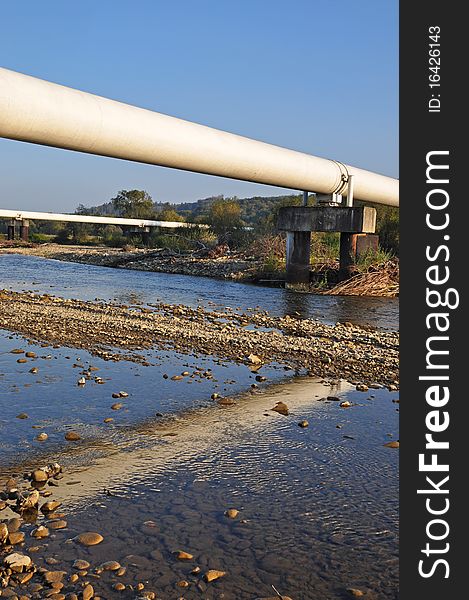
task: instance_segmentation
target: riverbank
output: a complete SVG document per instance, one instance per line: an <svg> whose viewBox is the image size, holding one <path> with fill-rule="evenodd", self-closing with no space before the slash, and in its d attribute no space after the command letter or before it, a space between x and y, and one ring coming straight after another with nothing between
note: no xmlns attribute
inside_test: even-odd
<svg viewBox="0 0 469 600"><path fill-rule="evenodd" d="M194 254L178 254L166 249L127 249L98 246L70 246L55 244L10 244L4 242L0 247L0 253L29 255L69 262L116 268L184 275L210 277L241 282L261 283L265 285L284 285L284 273L266 268L263 260L243 252L232 252L218 256ZM302 291L324 294L347 295L362 295L378 297L397 297L399 293L399 268L398 261L392 261L377 267L373 267L367 272L358 274L347 283L338 284L338 265L320 269L317 273L312 273L312 282L309 288L305 286Z"/></svg>
<svg viewBox="0 0 469 600"><path fill-rule="evenodd" d="M394 332L370 331L347 322L329 326L310 319L296 319L289 317L272 317L263 311L238 313L233 310L218 311L161 303L146 307L66 299L45 294L24 293L1 290L0 295L0 328L18 332L36 341L87 349L97 356L114 360L124 359L142 363L148 362L140 351L155 348L208 355L247 364L254 368L274 362L296 369L306 369L318 376L342 378L364 385L374 383L396 387L398 383L398 334Z"/></svg>
<svg viewBox="0 0 469 600"><path fill-rule="evenodd" d="M185 275L212 277L237 281L255 281L261 268L261 262L253 257L246 257L240 253L213 258L188 255L179 255L165 249L159 250L132 248L131 250L101 246L71 246L52 244L9 245L3 244L0 252L38 256L58 260L98 266Z"/></svg>

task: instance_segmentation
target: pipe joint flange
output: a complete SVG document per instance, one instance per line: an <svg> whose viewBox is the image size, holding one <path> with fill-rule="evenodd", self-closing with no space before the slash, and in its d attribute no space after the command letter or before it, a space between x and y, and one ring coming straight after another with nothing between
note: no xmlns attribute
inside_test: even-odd
<svg viewBox="0 0 469 600"><path fill-rule="evenodd" d="M339 180L336 186L331 192L335 194L342 195L345 191L347 189L350 175L346 166L342 163L338 161L332 159L332 162L336 164L339 170Z"/></svg>

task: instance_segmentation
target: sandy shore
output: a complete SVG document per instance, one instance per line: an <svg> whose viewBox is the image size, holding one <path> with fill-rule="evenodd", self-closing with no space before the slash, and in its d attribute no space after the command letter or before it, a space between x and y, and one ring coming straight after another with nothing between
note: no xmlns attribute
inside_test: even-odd
<svg viewBox="0 0 469 600"><path fill-rule="evenodd" d="M160 304L149 307L132 306L75 300L31 293L21 293L4 290L0 292L0 328L20 333L37 341L87 349L101 357L118 360L124 358L141 362L146 361L138 351L153 348L168 348L187 353L199 353L250 364L254 368L262 364L277 362L295 368L307 369L316 375L334 378L342 378L355 383L376 383L396 387L398 383L398 334L394 332L369 331L348 323L331 326L308 319L300 320L289 317L272 317L263 312L238 314L233 311L207 311L201 307L194 309L187 306Z"/></svg>

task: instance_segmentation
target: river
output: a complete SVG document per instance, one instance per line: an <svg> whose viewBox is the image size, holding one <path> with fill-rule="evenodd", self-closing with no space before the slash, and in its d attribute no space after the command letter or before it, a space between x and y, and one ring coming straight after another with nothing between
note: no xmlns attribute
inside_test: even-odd
<svg viewBox="0 0 469 600"><path fill-rule="evenodd" d="M79 554L95 565L112 557L127 566L123 592L115 591L113 575L105 574L95 585L102 598L134 598L136 580L165 598L218 598L242 600L274 596L272 586L295 600L338 600L352 596L348 588L361 589L369 599L397 599L398 451L383 445L398 438L398 393L380 389L358 392L347 382L329 382L289 371L275 364L261 368L266 381L261 383L245 365L168 351L147 351L147 365L104 361L82 350L33 344L10 332L0 332L0 470L7 474L22 472L26 465L55 459L67 468L61 493L67 512L68 528L49 541L46 554L68 571L78 552L75 543L65 543L84 528L102 532L106 541ZM398 329L398 302L390 299L319 296L204 278L104 268L24 256L0 255L1 288L92 300L96 298L120 303L150 305L160 302L240 310L261 309L273 314L316 319L329 323L344 321L386 329ZM224 577L208 585L190 572L194 566L227 571ZM92 366L105 383L91 379L85 386L76 386L81 372ZM209 377L195 377L176 382L167 377L184 371L209 373ZM172 553L181 548L195 555L187 565L175 560ZM279 399L288 404L291 413L287 418L270 410ZM234 398L235 404L221 407L210 398L213 393ZM113 392L127 391L120 410L111 410ZM83 437L78 444L64 443L64 433L72 429ZM14 349L34 352L36 356L19 364ZM233 506L240 511L236 519L228 519L223 512ZM39 432L48 434L47 442L35 441ZM338 405L346 398L353 404L346 410ZM298 428L298 421L307 419L310 427ZM38 554L38 565L47 556Z"/></svg>

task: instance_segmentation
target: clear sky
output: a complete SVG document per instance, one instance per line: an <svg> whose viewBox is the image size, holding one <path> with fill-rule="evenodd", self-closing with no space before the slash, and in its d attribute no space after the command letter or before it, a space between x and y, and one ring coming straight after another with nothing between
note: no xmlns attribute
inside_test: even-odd
<svg viewBox="0 0 469 600"><path fill-rule="evenodd" d="M0 38L1 66L65 85L282 146L330 158L397 178L398 174L398 0L162 0L17 0L1 3L2 32ZM146 189L156 201L183 202L218 194L243 196L283 194L281 189L0 139L0 207L72 212L79 203L90 206L110 200L120 189Z"/></svg>

